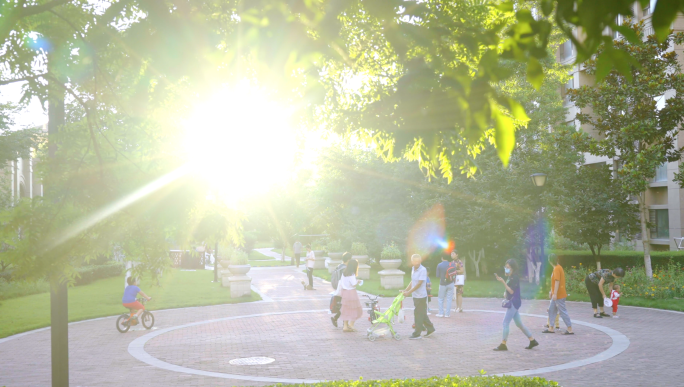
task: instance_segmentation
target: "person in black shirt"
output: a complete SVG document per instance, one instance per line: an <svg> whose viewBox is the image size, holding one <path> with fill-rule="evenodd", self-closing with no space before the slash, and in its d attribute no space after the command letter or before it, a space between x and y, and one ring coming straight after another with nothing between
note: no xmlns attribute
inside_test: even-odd
<svg viewBox="0 0 684 387"><path fill-rule="evenodd" d="M498 351L507 351L507 346L506 344L509 333L509 326L512 319L518 328L529 338L529 344L525 349L531 349L539 345L530 332L523 324L519 312L521 305L520 281L517 262L512 259L507 260L504 269L509 281L506 281L495 273L496 279L504 285L506 289L504 294L505 300L502 304L503 308L507 308L503 323L503 338L502 342L498 347L493 350Z"/></svg>

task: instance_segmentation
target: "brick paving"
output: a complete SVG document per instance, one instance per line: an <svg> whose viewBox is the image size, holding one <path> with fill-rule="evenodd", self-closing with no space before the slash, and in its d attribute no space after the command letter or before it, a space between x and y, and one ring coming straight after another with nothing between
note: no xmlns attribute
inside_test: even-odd
<svg viewBox="0 0 684 387"><path fill-rule="evenodd" d="M481 368L491 374L535 369L592 357L608 349L613 342L609 336L593 328L575 325L576 336L540 334L543 318L524 316L523 321L532 331L541 345L532 351L524 350L527 340L512 323L508 353L491 351L500 342L502 314L472 311L477 310L501 312L499 301L492 299L465 299L466 314L453 313L449 320L431 317L438 331L433 337L413 341L406 338L411 333L412 313L408 310L406 323L395 325L404 338L399 342L385 337L370 343L363 332L370 325L365 316L357 322L358 333L345 333L333 327L327 314L330 286L316 279L317 291L304 292L300 283L306 275L289 267L276 268L252 269L253 285L270 301L161 311L155 311L157 330L211 320L233 318L172 330L148 340L144 348L151 356L170 364L198 370L245 376L290 379L358 379L424 377L439 375L476 375ZM582 386L604 384L631 386L681 385L684 375L677 347L684 337L684 314L638 308L620 307L621 319L593 319L587 303L569 303L570 314L574 319L609 327L627 336L631 342L629 348L617 356L598 363L540 375L557 381L564 386ZM113 317L70 325L70 374L72 386L110 386L134 383L145 386L205 386L266 385L270 383L187 374L158 368L139 361L128 352L129 343L151 332L143 330L121 334L116 331ZM0 342L0 386L50 386L49 329ZM229 365L231 359L266 355L276 360L272 364L252 366ZM548 302L523 300L522 312L544 315ZM391 300L383 299L380 307L389 305ZM410 300L404 303L408 309L412 306ZM436 298L431 305L436 308Z"/></svg>

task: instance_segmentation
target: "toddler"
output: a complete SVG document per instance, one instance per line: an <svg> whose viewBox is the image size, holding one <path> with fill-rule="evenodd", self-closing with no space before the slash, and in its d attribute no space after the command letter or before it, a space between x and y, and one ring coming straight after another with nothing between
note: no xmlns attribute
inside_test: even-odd
<svg viewBox="0 0 684 387"><path fill-rule="evenodd" d="M611 292L610 297L612 301L612 309L613 313L612 317L615 318L620 318L617 314L618 305L620 297L622 294L620 292L620 286L616 284L614 284L612 289Z"/></svg>

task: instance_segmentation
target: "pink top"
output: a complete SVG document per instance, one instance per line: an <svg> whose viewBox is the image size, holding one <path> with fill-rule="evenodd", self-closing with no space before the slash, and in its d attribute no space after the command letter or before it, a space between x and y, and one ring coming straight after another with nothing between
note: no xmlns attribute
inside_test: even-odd
<svg viewBox="0 0 684 387"><path fill-rule="evenodd" d="M621 294L614 290L612 290L611 293L611 300L619 300Z"/></svg>

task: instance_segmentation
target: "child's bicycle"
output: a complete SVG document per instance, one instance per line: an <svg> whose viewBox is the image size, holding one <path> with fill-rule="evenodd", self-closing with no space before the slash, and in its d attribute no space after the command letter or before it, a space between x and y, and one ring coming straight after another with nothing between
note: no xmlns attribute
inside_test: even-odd
<svg viewBox="0 0 684 387"><path fill-rule="evenodd" d="M378 306L377 307L379 295L374 298L368 295L364 295L370 300L368 302L364 302L365 304L369 309L368 313L369 315L368 321L372 322L375 321L380 314L380 310Z"/></svg>
<svg viewBox="0 0 684 387"><path fill-rule="evenodd" d="M116 327L119 332L124 333L128 331L132 325L136 325L138 323L132 324L130 323L134 320L133 316L134 314L130 308L128 313L125 313L118 317L116 323ZM148 330L152 328L154 324L154 317L152 313L146 310L144 310L140 317L140 321L143 327ZM139 298L138 297L137 301L141 302L144 306L147 300L143 298Z"/></svg>

